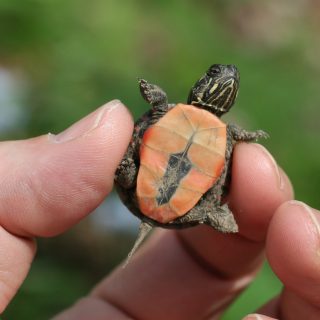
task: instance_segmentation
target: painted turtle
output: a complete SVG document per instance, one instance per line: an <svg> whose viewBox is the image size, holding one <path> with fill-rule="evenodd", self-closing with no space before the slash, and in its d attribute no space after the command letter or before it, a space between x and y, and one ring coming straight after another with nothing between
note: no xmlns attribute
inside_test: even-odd
<svg viewBox="0 0 320 320"><path fill-rule="evenodd" d="M267 133L261 130L249 132L233 124L226 124L220 120L220 116L229 111L235 100L238 92L240 76L237 68L233 65L214 64L206 72L192 87L189 94L187 104L168 104L167 95L162 89L142 79L138 80L142 97L153 107L136 122L132 139L127 151L116 172L115 181L117 190L122 200L132 213L141 220L138 237L128 257L133 254L149 231L154 227L173 228L182 228L194 226L200 224L206 224L222 232L238 232L238 227L233 215L227 204L222 204L222 197L227 193L230 180L230 170L233 147L237 141L250 141L268 137Z"/></svg>

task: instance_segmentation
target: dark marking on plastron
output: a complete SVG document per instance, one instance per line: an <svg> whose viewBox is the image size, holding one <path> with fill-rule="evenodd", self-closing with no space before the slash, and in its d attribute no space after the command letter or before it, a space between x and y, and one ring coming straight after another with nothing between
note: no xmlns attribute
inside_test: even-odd
<svg viewBox="0 0 320 320"><path fill-rule="evenodd" d="M172 197L176 191L182 178L184 178L192 168L192 164L190 160L187 155L187 153L192 143L192 137L186 147L186 148L183 152L177 153L171 155L168 162L168 166L165 173L160 182L158 189L158 194L156 198L157 202L159 206L169 202Z"/></svg>

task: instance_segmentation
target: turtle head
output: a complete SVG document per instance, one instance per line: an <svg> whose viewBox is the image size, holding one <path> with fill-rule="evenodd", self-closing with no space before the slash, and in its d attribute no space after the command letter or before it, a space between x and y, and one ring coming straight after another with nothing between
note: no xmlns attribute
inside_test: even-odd
<svg viewBox="0 0 320 320"><path fill-rule="evenodd" d="M187 103L207 110L218 116L220 116L229 111L233 104L236 98L239 86L240 76L237 68L233 65L213 64L206 72L193 86L190 91Z"/></svg>

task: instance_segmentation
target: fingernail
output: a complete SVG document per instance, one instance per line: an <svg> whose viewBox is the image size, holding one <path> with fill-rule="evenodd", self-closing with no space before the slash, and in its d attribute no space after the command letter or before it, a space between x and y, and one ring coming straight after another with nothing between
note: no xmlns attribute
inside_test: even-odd
<svg viewBox="0 0 320 320"><path fill-rule="evenodd" d="M317 234L320 240L320 220L319 222L320 216L318 215L317 215L313 209L304 203L300 201L294 200L292 200L288 202L291 205L297 206L303 210L308 215L314 226L316 230ZM318 253L319 255L320 253L320 252Z"/></svg>
<svg viewBox="0 0 320 320"><path fill-rule="evenodd" d="M280 190L284 190L285 186L285 184L282 175L278 166L274 158L273 157L265 147L259 144L254 144L254 146L260 149L270 160L270 162L274 168L274 172L275 172L278 185Z"/></svg>
<svg viewBox="0 0 320 320"><path fill-rule="evenodd" d="M48 135L48 139L56 143L61 143L69 141L80 137L88 133L105 124L105 122L112 111L123 104L118 100L112 100L77 122L62 132L56 135L49 133Z"/></svg>
<svg viewBox="0 0 320 320"><path fill-rule="evenodd" d="M263 320L263 318L257 314L250 314L248 315L241 320Z"/></svg>

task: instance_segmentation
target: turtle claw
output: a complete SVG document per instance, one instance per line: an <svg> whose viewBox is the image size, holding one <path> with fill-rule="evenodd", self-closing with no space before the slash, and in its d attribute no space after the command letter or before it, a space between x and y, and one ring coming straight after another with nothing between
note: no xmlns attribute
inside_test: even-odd
<svg viewBox="0 0 320 320"><path fill-rule="evenodd" d="M262 130L250 131L245 130L233 124L229 124L229 126L228 127L235 141L244 141L248 142L252 141L256 141L261 138L267 139L268 137L269 139L269 134Z"/></svg>

